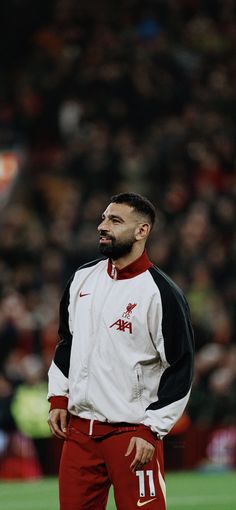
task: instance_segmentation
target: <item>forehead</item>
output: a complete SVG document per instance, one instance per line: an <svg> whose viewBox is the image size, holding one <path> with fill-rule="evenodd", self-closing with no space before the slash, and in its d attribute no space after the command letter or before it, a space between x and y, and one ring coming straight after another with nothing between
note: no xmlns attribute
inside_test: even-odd
<svg viewBox="0 0 236 510"><path fill-rule="evenodd" d="M131 218L134 214L135 211L134 211L133 207L129 206L130 205L124 204L110 203L106 209L103 213L106 217L109 216L118 216L125 220L127 219L131 219Z"/></svg>

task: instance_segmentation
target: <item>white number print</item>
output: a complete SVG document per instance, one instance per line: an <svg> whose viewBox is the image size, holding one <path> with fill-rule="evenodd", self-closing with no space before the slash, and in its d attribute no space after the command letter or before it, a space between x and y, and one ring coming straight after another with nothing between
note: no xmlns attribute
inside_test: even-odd
<svg viewBox="0 0 236 510"><path fill-rule="evenodd" d="M149 494L152 498L153 497L156 495L154 482L153 471L154 470L149 470L145 471L143 470L139 470L141 471L136 471L136 475L139 479L139 496L141 497L145 497L145 473L148 478L149 486Z"/></svg>

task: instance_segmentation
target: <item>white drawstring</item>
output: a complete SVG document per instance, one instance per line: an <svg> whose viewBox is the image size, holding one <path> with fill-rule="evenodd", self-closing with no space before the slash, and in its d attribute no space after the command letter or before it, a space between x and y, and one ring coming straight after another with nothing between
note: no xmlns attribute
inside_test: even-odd
<svg viewBox="0 0 236 510"><path fill-rule="evenodd" d="M89 435L92 435L93 431L93 425L94 421L92 418L90 421L89 431Z"/></svg>

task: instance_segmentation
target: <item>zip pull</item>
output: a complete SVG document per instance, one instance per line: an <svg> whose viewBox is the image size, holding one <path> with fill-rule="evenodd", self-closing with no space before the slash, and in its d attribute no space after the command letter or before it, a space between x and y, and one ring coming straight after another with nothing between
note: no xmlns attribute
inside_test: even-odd
<svg viewBox="0 0 236 510"><path fill-rule="evenodd" d="M112 264L112 266L111 275L112 279L116 280L117 278L117 272L116 268L114 264Z"/></svg>

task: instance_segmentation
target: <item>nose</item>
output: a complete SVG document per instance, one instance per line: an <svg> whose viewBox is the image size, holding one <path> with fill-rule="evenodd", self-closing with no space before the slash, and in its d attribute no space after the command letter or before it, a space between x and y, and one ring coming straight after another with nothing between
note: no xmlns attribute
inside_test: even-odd
<svg viewBox="0 0 236 510"><path fill-rule="evenodd" d="M106 226L106 221L107 220L103 219L100 224L99 224L97 228L99 232L103 231L107 231L108 230Z"/></svg>

